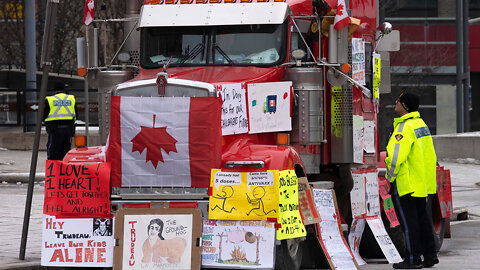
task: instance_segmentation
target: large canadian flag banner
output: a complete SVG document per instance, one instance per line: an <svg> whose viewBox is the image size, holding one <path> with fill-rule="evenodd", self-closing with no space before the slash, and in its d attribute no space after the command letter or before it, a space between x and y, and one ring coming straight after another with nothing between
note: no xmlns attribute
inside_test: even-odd
<svg viewBox="0 0 480 270"><path fill-rule="evenodd" d="M111 125L107 151L107 160L112 163L111 178L112 186L133 187L137 186L160 187L208 187L210 180L210 169L220 167L221 159L221 100L213 97L127 97L111 96Z"/></svg>

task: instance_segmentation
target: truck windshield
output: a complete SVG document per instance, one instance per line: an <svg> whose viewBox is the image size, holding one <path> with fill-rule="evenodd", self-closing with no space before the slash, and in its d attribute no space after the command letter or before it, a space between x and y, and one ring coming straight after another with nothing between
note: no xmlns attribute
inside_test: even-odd
<svg viewBox="0 0 480 270"><path fill-rule="evenodd" d="M171 66L227 65L238 66L254 65L259 66L271 66L276 65L284 61L286 53L286 23L279 25L244 25L200 27L165 27L157 28L151 27L142 29L141 58L141 64L143 68L159 68L172 57Z"/></svg>

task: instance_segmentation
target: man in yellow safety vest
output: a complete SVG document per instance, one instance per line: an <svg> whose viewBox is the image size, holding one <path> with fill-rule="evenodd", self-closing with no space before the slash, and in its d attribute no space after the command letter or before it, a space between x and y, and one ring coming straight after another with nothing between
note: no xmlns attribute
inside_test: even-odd
<svg viewBox="0 0 480 270"><path fill-rule="evenodd" d="M45 102L45 108L43 117L48 135L47 150L47 160L62 160L71 147L71 140L75 133L76 108L75 97L66 93L64 84L60 82L56 82L54 87L55 89L55 95L46 97Z"/></svg>
<svg viewBox="0 0 480 270"><path fill-rule="evenodd" d="M396 210L405 235L406 249L406 257L403 262L394 264L392 268L401 269L418 269L424 267L431 267L439 262L436 252L432 221L427 212L427 195L436 193L436 156L431 135L428 127L420 117L418 110L419 104L419 97L409 93L403 93L396 99L395 112L400 116L394 119L394 130L387 146L387 157L385 161L387 168L387 178L391 183L391 191ZM423 263L420 255L424 257Z"/></svg>

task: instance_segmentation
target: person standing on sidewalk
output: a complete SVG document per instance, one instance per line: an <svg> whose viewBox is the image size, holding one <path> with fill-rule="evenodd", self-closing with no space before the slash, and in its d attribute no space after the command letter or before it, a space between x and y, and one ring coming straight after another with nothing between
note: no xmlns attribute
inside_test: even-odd
<svg viewBox="0 0 480 270"><path fill-rule="evenodd" d="M75 133L76 108L75 97L66 93L64 83L60 82L56 82L54 87L55 95L46 97L45 104L45 109L43 117L48 135L47 150L47 160L62 160L71 147L71 140Z"/></svg>
<svg viewBox="0 0 480 270"><path fill-rule="evenodd" d="M436 156L431 135L428 127L420 117L418 110L419 104L419 96L408 93L403 93L396 99L395 112L400 116L394 119L394 131L387 144L387 157L385 161L387 168L387 178L392 184L391 190L398 217L405 235L406 249L406 257L403 262L393 264L394 269L419 269L423 267L431 267L439 262L436 252L432 221L427 212L427 195L436 193ZM424 257L423 263L420 255Z"/></svg>

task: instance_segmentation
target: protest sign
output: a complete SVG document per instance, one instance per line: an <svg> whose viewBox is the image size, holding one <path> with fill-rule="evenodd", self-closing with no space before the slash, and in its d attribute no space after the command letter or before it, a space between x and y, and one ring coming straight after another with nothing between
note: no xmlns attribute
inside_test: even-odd
<svg viewBox="0 0 480 270"><path fill-rule="evenodd" d="M340 225L338 209L335 196L333 190L327 189L312 189L313 194L316 207L323 221L317 224L318 240L332 269L359 269L359 268L353 254L347 244L343 236Z"/></svg>
<svg viewBox="0 0 480 270"><path fill-rule="evenodd" d="M298 177L298 188L300 212L302 220L304 225L308 225L315 224L321 221L321 219L317 211L313 200L313 196L311 190L307 177Z"/></svg>
<svg viewBox="0 0 480 270"><path fill-rule="evenodd" d="M292 98L293 90L291 82L273 82L269 83L261 83L247 84L248 101L249 133L256 133L280 131L291 131L291 118Z"/></svg>
<svg viewBox="0 0 480 270"><path fill-rule="evenodd" d="M43 213L47 215L54 215L58 217L76 217L111 218L110 209L110 163L82 164L64 163L60 161L52 160L47 160L46 164L45 179L44 209Z"/></svg>
<svg viewBox="0 0 480 270"><path fill-rule="evenodd" d="M401 262L402 259L397 250L391 239L387 233L383 224L382 219L377 216L373 217L367 217L367 222L370 227L373 234L382 251L389 263L394 263Z"/></svg>
<svg viewBox="0 0 480 270"><path fill-rule="evenodd" d="M227 84L218 86L217 91L217 95L223 100L222 106L221 119L222 131L222 135L226 135L246 133L248 132L248 123L247 112L246 103L247 105L245 90L239 82L235 84Z"/></svg>
<svg viewBox="0 0 480 270"><path fill-rule="evenodd" d="M365 43L364 39L360 38L352 38L351 44L352 46L352 78L360 84L365 86Z"/></svg>
<svg viewBox="0 0 480 270"><path fill-rule="evenodd" d="M365 225L366 222L364 218L357 218L359 219L353 218L352 223L348 237L348 242L351 250L356 260L359 265L363 265L366 264L366 263L360 255L359 248L362 236L364 231Z"/></svg>
<svg viewBox="0 0 480 270"><path fill-rule="evenodd" d="M453 216L452 194L452 190L450 174L450 170L447 170L443 167L437 166L437 174L436 178L438 199L440 206L442 218L449 218Z"/></svg>
<svg viewBox="0 0 480 270"><path fill-rule="evenodd" d="M254 172L223 172L217 169L212 169L211 178L211 193L209 197L209 219L234 220L267 220L267 218L278 218L278 187L279 189L278 171Z"/></svg>
<svg viewBox="0 0 480 270"><path fill-rule="evenodd" d="M118 211L116 217L116 225L115 238L118 239L119 245L115 247L114 253L115 257L114 269L132 270L143 269L170 269L181 270L200 269L200 258L201 248L199 244L202 231L202 225L201 210L197 209L174 209L170 208L162 209L145 208L141 209L129 208L123 208Z"/></svg>
<svg viewBox="0 0 480 270"><path fill-rule="evenodd" d="M41 263L42 266L83 267L111 267L113 264L113 249L114 245L113 232L113 220L100 218L83 218L79 219L73 218L62 219L52 216L44 215L42 224Z"/></svg>
<svg viewBox="0 0 480 270"><path fill-rule="evenodd" d="M298 180L294 170L284 170L280 172L279 180L280 184L279 196L279 209L278 222L282 226L277 231L277 239L280 240L293 238L306 236L306 231L299 211L298 188Z"/></svg>
<svg viewBox="0 0 480 270"><path fill-rule="evenodd" d="M366 175L365 173L366 183L365 195L366 197L366 212L367 216L371 216L380 215L380 207L379 188L377 178L377 173L376 169L366 169Z"/></svg>
<svg viewBox="0 0 480 270"><path fill-rule="evenodd" d="M352 190L350 193L351 205L352 215L354 218L364 216L366 213L366 198L365 194L366 182L365 176L362 170L357 170L353 171L352 170L353 186Z"/></svg>
<svg viewBox="0 0 480 270"><path fill-rule="evenodd" d="M231 268L254 269L273 269L274 265L275 235L275 230L274 223L265 221L238 221L216 220L209 220L205 219L203 223L202 246L202 267L213 267L225 269Z"/></svg>
<svg viewBox="0 0 480 270"><path fill-rule="evenodd" d="M383 200L383 208L386 215L392 227L396 227L396 226L400 225L397 217L396 214L391 196L392 195L387 195Z"/></svg>

